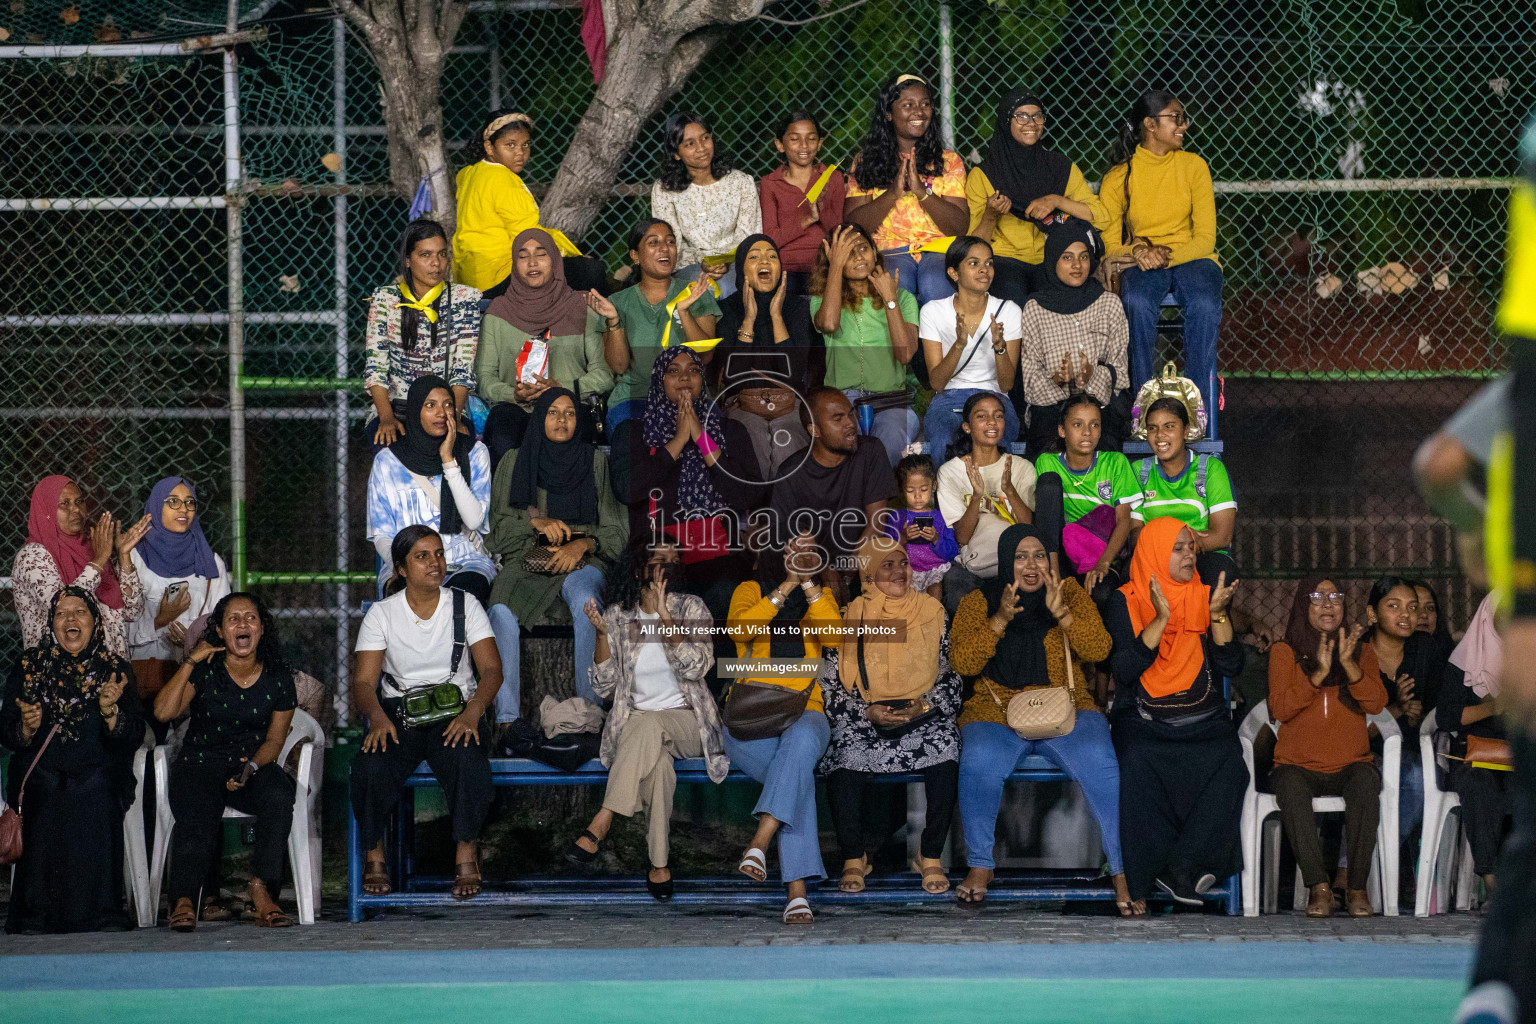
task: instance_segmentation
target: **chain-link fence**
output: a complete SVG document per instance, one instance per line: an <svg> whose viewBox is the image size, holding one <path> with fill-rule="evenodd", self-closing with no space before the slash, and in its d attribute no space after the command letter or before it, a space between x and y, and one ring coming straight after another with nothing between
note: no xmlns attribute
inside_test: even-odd
<svg viewBox="0 0 1536 1024"><path fill-rule="evenodd" d="M1250 605L1275 621L1288 605L1288 580L1319 563L1359 581L1391 569L1427 577L1447 591L1459 626L1472 598L1456 568L1449 531L1414 496L1406 468L1412 449L1502 361L1490 323L1499 283L1507 181L1514 173L1517 128L1536 98L1536 27L1514 5L1378 0L1347 4L1294 0L1013 2L877 0L847 6L788 0L729 30L662 113L684 105L711 118L718 145L755 177L774 168L773 122L793 106L816 110L828 135L823 154L846 167L867 124L878 81L899 66L935 82L953 145L971 163L985 150L998 98L1012 85L1032 85L1047 101L1049 140L1096 181L1107 167L1114 126L1141 89L1157 84L1180 94L1194 119L1190 143L1217 178L1218 246L1227 280L1220 358L1227 404L1221 427L1241 507L1235 554L1254 580ZM285 637L315 675L343 682L349 633L374 560L361 526L369 452L360 432L362 323L371 291L386 280L407 203L391 193L376 71L355 36L326 13L246 0L240 28L266 31L227 64L224 51L101 57L48 47L185 38L223 28L223 5L17 0L0 14L0 198L5 288L0 390L0 553L23 543L31 484L48 471L74 475L100 508L134 515L155 478L174 471L199 483L210 541L248 568L286 620ZM473 3L443 81L444 126L458 167L472 158L463 145L488 109L513 106L533 116L537 136L525 179L542 194L594 92L576 5L560 0ZM580 243L619 268L625 230L645 213L659 154L660 114L641 129L609 198ZM247 434L231 451L229 372L231 296L239 296ZM0 601L0 660L8 663L19 639L8 602ZM238 122L239 171L228 166L226 97ZM232 473L245 479L244 513L229 502Z"/></svg>

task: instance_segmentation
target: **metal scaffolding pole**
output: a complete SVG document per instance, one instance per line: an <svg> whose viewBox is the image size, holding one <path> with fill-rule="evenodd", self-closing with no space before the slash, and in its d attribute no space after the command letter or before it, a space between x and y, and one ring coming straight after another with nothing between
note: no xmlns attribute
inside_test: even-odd
<svg viewBox="0 0 1536 1024"><path fill-rule="evenodd" d="M338 388L334 397L334 417L336 460L336 571L344 574L349 569L349 436L348 397L345 388ZM347 292L348 288L347 197L343 190L334 200L336 333L335 338L335 375L340 380L348 375ZM333 53L334 151L340 158L335 183L340 187L347 184L346 89L346 31L343 18L336 18L333 23ZM335 663L337 684L334 698L338 723L348 722L349 698L350 585L339 581L335 586Z"/></svg>
<svg viewBox="0 0 1536 1024"><path fill-rule="evenodd" d="M951 11L949 3L944 3L939 6L941 121L941 131L944 147L949 150L955 150L954 107L953 103L954 81Z"/></svg>
<svg viewBox="0 0 1536 1024"><path fill-rule="evenodd" d="M245 584L247 536L245 518L246 464L245 457L246 430L244 394L241 380L244 336L242 211L239 190L242 173L240 152L238 70L233 47L223 51L226 219L228 239L228 357L230 436L230 477L233 544L231 573L235 589L243 589ZM238 0L228 0L226 29L233 33L238 28Z"/></svg>

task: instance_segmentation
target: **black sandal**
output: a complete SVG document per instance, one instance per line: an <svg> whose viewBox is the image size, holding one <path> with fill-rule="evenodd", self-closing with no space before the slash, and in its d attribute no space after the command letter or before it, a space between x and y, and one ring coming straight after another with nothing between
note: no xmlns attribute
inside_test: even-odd
<svg viewBox="0 0 1536 1024"><path fill-rule="evenodd" d="M660 882L652 881L649 876L649 870L662 870L653 867L648 870L646 882L646 889L651 896L658 901L665 902L671 900L674 894L674 883L670 873L667 880Z"/></svg>
<svg viewBox="0 0 1536 1024"><path fill-rule="evenodd" d="M589 851L583 848L573 840L567 844L563 852L564 859L573 865L580 867L590 866L596 859L599 851ZM600 850L602 841L589 830L584 829L581 835L592 841Z"/></svg>

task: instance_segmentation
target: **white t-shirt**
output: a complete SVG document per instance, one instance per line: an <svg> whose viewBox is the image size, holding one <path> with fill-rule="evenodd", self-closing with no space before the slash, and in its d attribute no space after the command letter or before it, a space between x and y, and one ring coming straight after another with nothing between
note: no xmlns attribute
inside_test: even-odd
<svg viewBox="0 0 1536 1024"><path fill-rule="evenodd" d="M145 596L144 608L139 617L128 625L129 657L134 660L153 659L180 661L183 657L182 645L172 644L166 634L171 624L156 630L155 619L167 588L174 583L184 583L192 603L174 621L189 629L199 617L211 613L218 601L231 592L230 579L224 560L215 553L218 576L212 579L194 575L183 577L162 577L150 569L137 548L130 553Z"/></svg>
<svg viewBox="0 0 1536 1024"><path fill-rule="evenodd" d="M997 574L997 540L1013 521L997 510L1009 508L1003 497L1003 467L1011 458L1005 454L990 465L979 468L986 494L970 541L961 548L957 561L974 575L989 578ZM951 458L941 466L938 473L938 505L946 523L952 530L964 514L970 500L972 488L961 458ZM1013 487L1032 511L1035 505L1036 470L1031 462L1021 456L1011 456Z"/></svg>
<svg viewBox="0 0 1536 1024"><path fill-rule="evenodd" d="M632 702L635 711L659 711L683 707L687 703L664 652L665 642L658 640L637 643L638 654L634 669L634 679ZM635 613L640 622L659 621L659 615L645 613L636 607Z"/></svg>
<svg viewBox="0 0 1536 1024"><path fill-rule="evenodd" d="M960 363L955 374L946 384L944 390L973 389L1000 390L996 374L996 355L992 350L991 330L994 319L1002 324L1004 341L1022 340L1022 310L1012 301L989 296L986 314L959 357ZM919 338L939 342L945 356L956 343L954 295L926 303L921 308L919 322Z"/></svg>
<svg viewBox="0 0 1536 1024"><path fill-rule="evenodd" d="M418 619L407 602L405 590L372 605L363 620L355 651L385 651L384 672L395 680L393 687L387 679L380 680L380 695L399 698L404 690L451 681L459 687L467 699L475 694L475 684L470 646L494 636L486 613L474 596L465 593L465 648L456 674L449 680L453 641L453 594L448 588L442 588L434 615L425 621Z"/></svg>

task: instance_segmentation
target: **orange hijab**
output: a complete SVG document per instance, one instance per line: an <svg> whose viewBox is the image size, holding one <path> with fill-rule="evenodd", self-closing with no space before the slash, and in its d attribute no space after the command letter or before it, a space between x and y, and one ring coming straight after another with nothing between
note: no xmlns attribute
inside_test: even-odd
<svg viewBox="0 0 1536 1024"><path fill-rule="evenodd" d="M1209 604L1210 588L1200 582L1197 574L1184 584L1171 580L1168 569L1175 541L1186 525L1173 517L1159 517L1148 522L1141 532L1130 566L1130 582L1118 589L1125 597L1133 628L1139 635L1156 616L1151 596L1151 583L1155 576L1170 607L1170 617L1161 639L1157 659L1142 675L1141 684L1151 698L1159 698L1188 689L1194 682L1204 658L1202 638L1210 624Z"/></svg>

